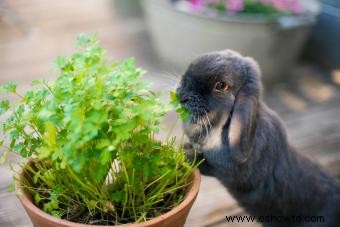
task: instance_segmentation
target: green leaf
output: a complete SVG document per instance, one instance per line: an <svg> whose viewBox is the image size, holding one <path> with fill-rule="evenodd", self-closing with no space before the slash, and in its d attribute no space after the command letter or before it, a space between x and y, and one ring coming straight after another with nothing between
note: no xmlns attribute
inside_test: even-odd
<svg viewBox="0 0 340 227"><path fill-rule="evenodd" d="M33 80L31 83L32 86L42 85L44 83L40 80Z"/></svg>
<svg viewBox="0 0 340 227"><path fill-rule="evenodd" d="M101 139L98 143L97 142L96 149L102 149L107 147L111 144L110 140L106 139Z"/></svg>
<svg viewBox="0 0 340 227"><path fill-rule="evenodd" d="M179 113L179 114L181 118L183 122L184 120L184 122L188 120L190 116L189 112L184 108L180 108L182 109L179 109L175 112Z"/></svg>
<svg viewBox="0 0 340 227"><path fill-rule="evenodd" d="M51 215L55 217L60 219L62 217L61 212L56 210L52 210L51 213Z"/></svg>
<svg viewBox="0 0 340 227"><path fill-rule="evenodd" d="M12 145L12 150L16 153L25 158L29 156L30 154L28 150L27 149L27 148L24 143L20 142L21 143L16 143L13 147Z"/></svg>
<svg viewBox="0 0 340 227"><path fill-rule="evenodd" d="M170 93L170 98L171 102L175 104L179 103L179 100L176 93L172 91Z"/></svg>
<svg viewBox="0 0 340 227"><path fill-rule="evenodd" d="M182 120L183 121L187 121L190 115L190 114L187 109L183 106L182 106L176 93L174 92L170 92L170 103L179 115Z"/></svg>
<svg viewBox="0 0 340 227"><path fill-rule="evenodd" d="M56 136L57 132L55 127L53 123L49 121L45 123L45 133L43 137L44 137L45 142L46 142L49 149L53 150L55 149L57 145L56 144Z"/></svg>
<svg viewBox="0 0 340 227"><path fill-rule="evenodd" d="M39 179L39 173L37 173L33 176L33 180L32 178L34 184L38 184L37 183ZM37 203L36 202L36 204L37 204Z"/></svg>
<svg viewBox="0 0 340 227"><path fill-rule="evenodd" d="M13 93L15 93L16 92L17 84L16 84L12 82L8 82L8 83L0 87L0 92Z"/></svg>
<svg viewBox="0 0 340 227"><path fill-rule="evenodd" d="M3 114L9 110L11 106L9 101L7 100L1 100L0 103L0 115L1 115Z"/></svg>
<svg viewBox="0 0 340 227"><path fill-rule="evenodd" d="M44 211L52 214L54 210L58 209L59 208L59 204L57 200L58 199L52 199L50 202L46 203L43 205L43 209Z"/></svg>
<svg viewBox="0 0 340 227"><path fill-rule="evenodd" d="M34 196L34 201L36 205L39 205L39 203L41 200L41 198L39 194L37 192Z"/></svg>
<svg viewBox="0 0 340 227"><path fill-rule="evenodd" d="M37 149L37 152L39 159L44 159L48 157L49 157L52 152L52 151L45 147L40 147L42 148Z"/></svg>
<svg viewBox="0 0 340 227"><path fill-rule="evenodd" d="M113 201L118 202L123 202L124 200L124 192L122 191L117 191L113 193L112 192L112 197Z"/></svg>
<svg viewBox="0 0 340 227"><path fill-rule="evenodd" d="M79 34L78 34L76 38L77 40L77 48L82 48L88 45L89 43L90 45L91 40L95 40L96 39L96 35L94 35L91 37L88 36L82 33L81 33Z"/></svg>
<svg viewBox="0 0 340 227"><path fill-rule="evenodd" d="M14 140L18 139L20 137L21 133L16 129L14 130L12 130L9 135L9 139Z"/></svg>
<svg viewBox="0 0 340 227"><path fill-rule="evenodd" d="M55 68L60 68L60 69L66 66L67 62L67 59L66 58L62 56L58 56L55 61L54 64L55 64Z"/></svg>
<svg viewBox="0 0 340 227"><path fill-rule="evenodd" d="M105 150L103 150L100 155L100 161L102 165L104 165L111 161L111 151L107 149Z"/></svg>

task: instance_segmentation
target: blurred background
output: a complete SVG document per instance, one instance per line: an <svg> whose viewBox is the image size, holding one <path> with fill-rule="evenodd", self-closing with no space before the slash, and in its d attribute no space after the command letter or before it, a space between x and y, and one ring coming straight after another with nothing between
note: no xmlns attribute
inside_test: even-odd
<svg viewBox="0 0 340 227"><path fill-rule="evenodd" d="M258 60L262 69L265 86L265 99L269 106L279 113L287 127L290 140L301 152L322 164L336 176L340 176L340 35L340 4L338 0L302 1L298 8L292 8L293 14L286 14L274 19L270 17L239 17L235 11L224 17L214 11L202 9L198 1L140 0L30 0L0 0L0 85L12 81L19 84L19 92L27 90L32 80L37 79L53 80L51 72L53 61L57 56L71 53L74 49L76 35L80 33L91 34L96 32L101 43L113 60L134 56L138 65L147 71L145 80L152 82L154 90L162 91L166 94L175 88L186 67L195 56L205 52L231 48ZM259 226L251 223L226 223L225 215L241 215L245 212L240 208L223 187L213 178L203 176L200 193L187 220L186 226ZM33 226L13 193L8 192L7 186L13 180L7 166L0 166L0 227ZM172 112L166 121L168 125L174 124L176 115ZM179 123L175 128L174 134L181 135L181 127Z"/></svg>

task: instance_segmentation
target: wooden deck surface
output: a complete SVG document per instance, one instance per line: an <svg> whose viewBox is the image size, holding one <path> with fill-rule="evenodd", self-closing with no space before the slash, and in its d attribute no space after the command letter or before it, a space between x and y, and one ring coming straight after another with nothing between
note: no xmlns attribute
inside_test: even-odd
<svg viewBox="0 0 340 227"><path fill-rule="evenodd" d="M144 22L140 19L122 19L114 15L112 0L60 0L56 1L36 0L0 0L0 84L10 81L17 81L21 86L20 90L25 91L32 79L51 79L50 74L53 59L58 55L70 53L73 49L75 43L74 38L80 32L90 34L97 31L102 44L109 52L113 59L122 59L129 56L135 56L137 64L149 71L145 78L154 83L154 90L168 91L174 88L178 80L173 69L159 67L146 31ZM283 84L270 87L265 97L269 105L281 115L287 127L290 140L299 150L329 168L334 174L339 175L340 171L340 94L340 71L327 72L309 65L299 65L294 72L290 80ZM238 226L260 226L255 223L226 223L225 215L245 214L215 178L203 177L200 192L186 223L186 227L213 226L225 227ZM27 227L32 225L14 194L8 192L7 187L12 177L6 166L0 166L0 227ZM167 124L173 124L174 114L167 119ZM179 125L175 128L175 133L182 133Z"/></svg>

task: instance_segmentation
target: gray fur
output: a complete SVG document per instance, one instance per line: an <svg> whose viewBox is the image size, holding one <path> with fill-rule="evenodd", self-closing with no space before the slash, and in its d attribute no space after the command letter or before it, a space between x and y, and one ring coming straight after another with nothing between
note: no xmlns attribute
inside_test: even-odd
<svg viewBox="0 0 340 227"><path fill-rule="evenodd" d="M261 97L262 87L259 68L256 62L248 57L244 57L233 51L224 51L206 54L200 57L193 62L183 76L177 93L182 103L190 111L190 119L184 123L184 128L192 146L197 150L199 159L205 158L205 162L200 167L201 173L217 177L235 198L241 206L252 215L259 216L277 215L284 216L302 216L323 215L325 223L263 223L264 226L340 226L340 183L319 166L296 152L287 139L286 131L278 115L264 104ZM213 88L216 82L223 80L231 87L225 92L214 92ZM189 148L188 157L192 155Z"/></svg>

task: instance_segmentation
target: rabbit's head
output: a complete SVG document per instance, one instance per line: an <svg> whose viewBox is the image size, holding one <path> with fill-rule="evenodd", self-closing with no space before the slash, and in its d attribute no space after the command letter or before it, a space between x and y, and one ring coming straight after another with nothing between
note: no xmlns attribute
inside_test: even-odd
<svg viewBox="0 0 340 227"><path fill-rule="evenodd" d="M236 101L238 92L241 87L254 83L257 85L246 88L247 92L252 93L258 97L261 85L259 81L260 74L258 64L251 58L242 56L238 53L227 49L226 51L216 52L205 54L199 57L191 63L189 67L183 76L179 86L177 89L177 94L181 102L190 113L190 117L184 124L185 132L192 143L203 144L212 130L223 127L229 122L233 111L233 107Z"/></svg>

